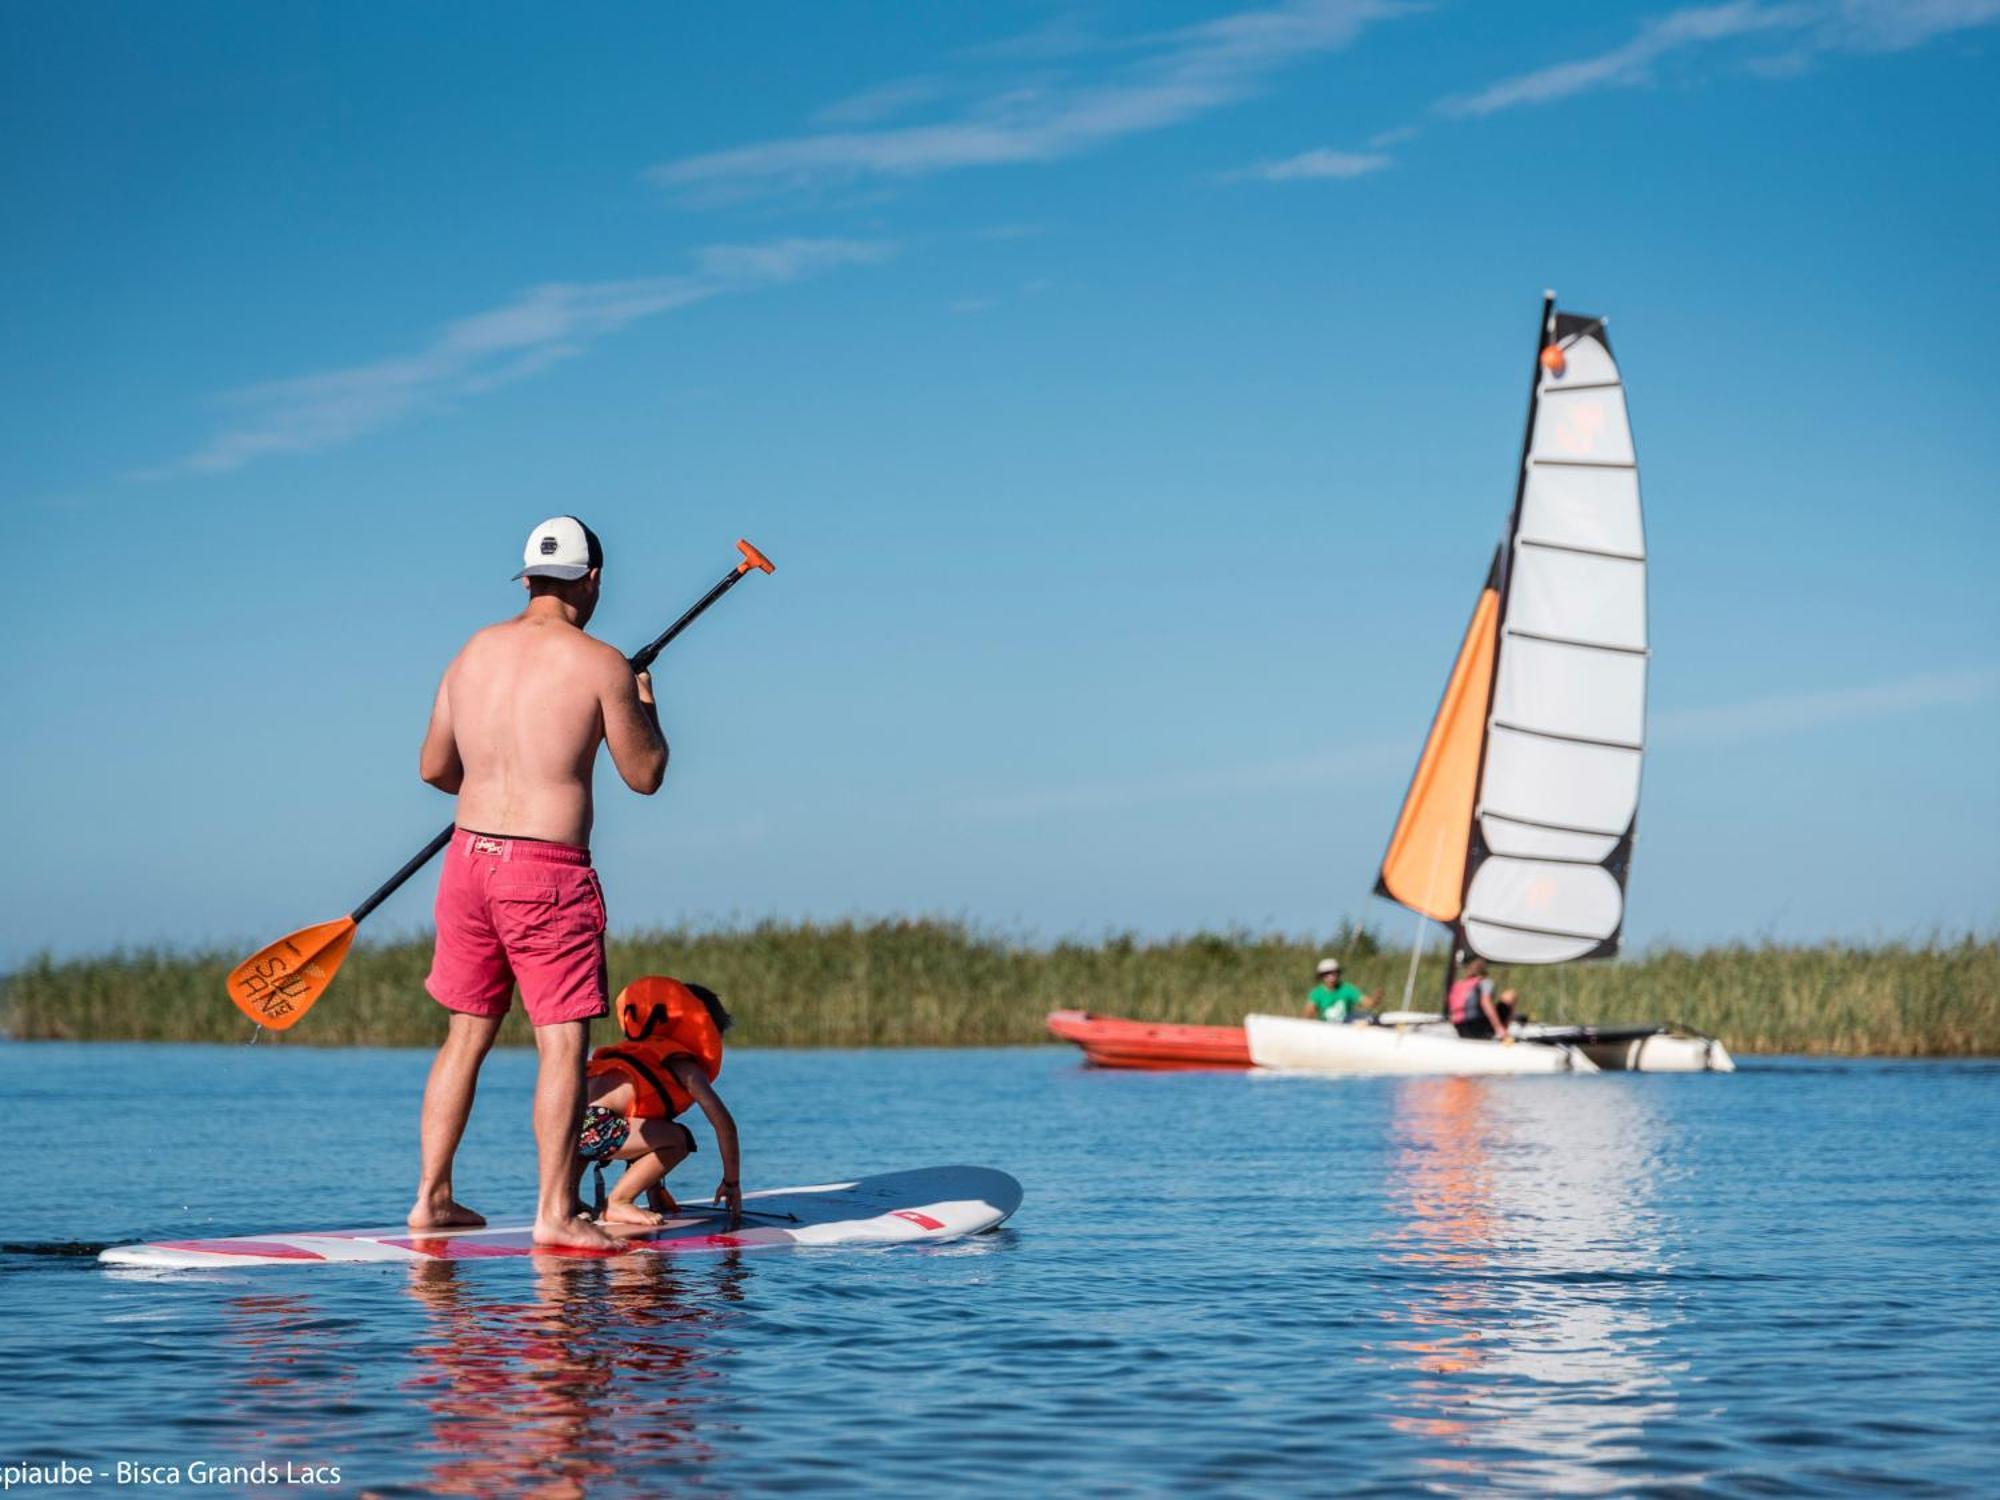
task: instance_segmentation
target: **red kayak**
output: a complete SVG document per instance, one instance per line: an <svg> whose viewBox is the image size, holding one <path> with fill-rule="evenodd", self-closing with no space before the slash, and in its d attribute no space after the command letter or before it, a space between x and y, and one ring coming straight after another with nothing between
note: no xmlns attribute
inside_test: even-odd
<svg viewBox="0 0 2000 1500"><path fill-rule="evenodd" d="M1084 1052L1087 1062L1098 1067L1154 1070L1249 1069L1251 1063L1245 1031L1240 1027L1171 1024L1130 1020L1065 1009L1049 1013L1046 1025L1056 1037L1076 1043Z"/></svg>

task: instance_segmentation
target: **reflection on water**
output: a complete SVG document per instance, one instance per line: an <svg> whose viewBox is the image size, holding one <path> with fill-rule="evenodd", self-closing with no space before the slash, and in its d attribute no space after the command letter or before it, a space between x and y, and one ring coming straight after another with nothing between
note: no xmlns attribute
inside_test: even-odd
<svg viewBox="0 0 2000 1500"><path fill-rule="evenodd" d="M1445 1475L1499 1475L1537 1487L1571 1490L1619 1488L1635 1480L1645 1426L1672 1414L1671 1369L1656 1360L1661 1322L1671 1316L1660 1241L1648 1199L1664 1127L1637 1093L1611 1084L1455 1078L1406 1080L1398 1089L1382 1255L1398 1271L1389 1364L1403 1373L1399 1408L1388 1420L1397 1432L1437 1444L1426 1466Z"/></svg>
<svg viewBox="0 0 2000 1500"><path fill-rule="evenodd" d="M435 1494L580 1496L630 1475L638 1448L651 1473L694 1472L709 1466L716 1423L703 1408L718 1391L714 1366L732 1351L729 1328L744 1294L745 1268L739 1255L719 1255L681 1266L662 1256L635 1255L604 1261L535 1257L524 1284L519 1264L485 1276L453 1261L421 1262L401 1272L419 1317L404 1343L385 1351L371 1332L327 1311L311 1294L237 1296L224 1301L223 1350L238 1376L216 1392L231 1457L247 1463L275 1454L326 1457L328 1417L364 1416L370 1402L355 1390L373 1359L394 1357L407 1372L400 1389L427 1421L414 1446L428 1458L421 1490Z"/></svg>
<svg viewBox="0 0 2000 1500"><path fill-rule="evenodd" d="M219 1382L214 1393L228 1459L255 1463L274 1451L288 1455L310 1452L323 1427L326 1410L342 1410L352 1398L357 1381L356 1370L339 1336L343 1320L331 1317L306 1294L250 1294L226 1299L221 1344L233 1377Z"/></svg>
<svg viewBox="0 0 2000 1500"><path fill-rule="evenodd" d="M425 1487L433 1493L576 1495L630 1467L630 1447L643 1444L650 1467L704 1466L713 1454L699 1432L707 1362L726 1352L730 1308L743 1300L741 1257L721 1256L705 1265L697 1293L667 1257L634 1255L603 1262L536 1257L531 1299L520 1301L518 1283L502 1283L498 1298L449 1260L411 1267L409 1289L426 1314L427 1335L410 1350L417 1368L405 1387L431 1414L431 1432L423 1448L437 1455Z"/></svg>

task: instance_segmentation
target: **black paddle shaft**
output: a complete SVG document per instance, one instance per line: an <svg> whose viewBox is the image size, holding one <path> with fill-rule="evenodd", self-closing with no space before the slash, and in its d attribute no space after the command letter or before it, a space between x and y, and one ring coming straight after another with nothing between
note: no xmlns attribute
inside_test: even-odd
<svg viewBox="0 0 2000 1500"><path fill-rule="evenodd" d="M634 673L647 670L662 651L688 626L752 570L748 565L740 565L719 581L667 629L628 659ZM415 855L350 913L350 920L358 924L436 856L451 841L456 825L449 822Z"/></svg>

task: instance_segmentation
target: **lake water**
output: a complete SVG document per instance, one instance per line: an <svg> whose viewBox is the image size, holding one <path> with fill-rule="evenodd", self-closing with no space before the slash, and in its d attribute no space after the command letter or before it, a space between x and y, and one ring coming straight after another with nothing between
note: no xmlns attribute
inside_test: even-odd
<svg viewBox="0 0 2000 1500"><path fill-rule="evenodd" d="M378 1222L401 1217L412 1187L414 1114L428 1057L414 1052L1 1044L0 1464L268 1465L338 1475L340 1492L592 1495L1038 1491L1109 1494L1435 1493L1992 1493L2000 1482L2000 1218L1995 1202L2000 1064L1746 1063L1737 1076L1364 1080L1090 1073L1066 1050L733 1054L721 1083L744 1128L746 1188L954 1161L1000 1165L1024 1182L1024 1207L1003 1231L949 1247L398 1267L246 1269L169 1277L110 1272L57 1246ZM492 1212L530 1204L527 1053L491 1060L458 1177L463 1198ZM717 1161L705 1146L672 1182L684 1199L712 1192Z"/></svg>

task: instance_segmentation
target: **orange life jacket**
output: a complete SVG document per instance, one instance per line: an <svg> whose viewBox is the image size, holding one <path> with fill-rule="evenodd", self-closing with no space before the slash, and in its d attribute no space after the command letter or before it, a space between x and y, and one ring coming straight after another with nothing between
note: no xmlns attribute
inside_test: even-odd
<svg viewBox="0 0 2000 1500"><path fill-rule="evenodd" d="M617 1076L632 1084L634 1102L629 1114L635 1118L672 1118L687 1110L693 1099L666 1064L676 1056L692 1057L712 1082L720 1073L723 1048L721 1036L703 1003L680 981L664 976L644 976L625 987L615 1000L614 1011L622 1033L622 1041L594 1050L586 1068L587 1077Z"/></svg>

